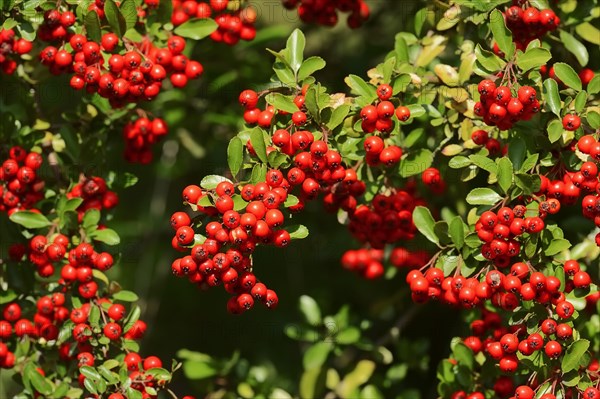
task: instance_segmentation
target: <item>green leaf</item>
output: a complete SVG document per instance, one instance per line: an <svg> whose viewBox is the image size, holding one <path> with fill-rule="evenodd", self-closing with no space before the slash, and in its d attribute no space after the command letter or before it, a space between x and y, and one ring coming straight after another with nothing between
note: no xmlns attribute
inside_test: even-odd
<svg viewBox="0 0 600 399"><path fill-rule="evenodd" d="M242 166L243 162L243 145L242 141L239 137L235 137L230 140L227 150L227 160L229 168L233 177L237 176Z"/></svg>
<svg viewBox="0 0 600 399"><path fill-rule="evenodd" d="M265 164L257 164L253 167L251 175L251 182L252 184L256 184L259 182L264 182L266 177L267 169L267 165Z"/></svg>
<svg viewBox="0 0 600 399"><path fill-rule="evenodd" d="M134 292L125 290L122 290L118 292L113 294L113 299L118 301L127 302L135 302L139 300L139 297Z"/></svg>
<svg viewBox="0 0 600 399"><path fill-rule="evenodd" d="M534 168L537 164L539 158L539 154L536 153L531 155L522 163L522 165L519 169L520 172L527 172Z"/></svg>
<svg viewBox="0 0 600 399"><path fill-rule="evenodd" d="M127 29L127 24L122 14L118 7L113 0L105 0L104 7L105 15L108 22L113 32L120 38L121 38Z"/></svg>
<svg viewBox="0 0 600 399"><path fill-rule="evenodd" d="M349 345L354 344L359 341L360 337L361 337L361 333L359 329L355 327L350 327L343 330L336 334L334 339L337 344L345 345Z"/></svg>
<svg viewBox="0 0 600 399"><path fill-rule="evenodd" d="M498 162L498 184L505 194L511 187L513 183L513 173L514 175L513 165L509 158L505 157L501 157Z"/></svg>
<svg viewBox="0 0 600 399"><path fill-rule="evenodd" d="M281 110L285 111L289 113L293 113L299 110L295 103L287 96L280 93L271 93L266 96L266 102L274 106L277 110Z"/></svg>
<svg viewBox="0 0 600 399"><path fill-rule="evenodd" d="M476 61L484 68L491 73L499 70L503 68L506 64L506 62L492 52L482 49L478 43L474 52L476 56Z"/></svg>
<svg viewBox="0 0 600 399"><path fill-rule="evenodd" d="M466 198L467 202L472 205L494 205L501 201L502 197L497 193L493 190L489 188L475 188L469 192Z"/></svg>
<svg viewBox="0 0 600 399"><path fill-rule="evenodd" d="M589 61L589 54L587 49L585 45L584 45L572 35L566 31L561 29L560 32L560 38L565 48L575 56L581 66L586 66Z"/></svg>
<svg viewBox="0 0 600 399"><path fill-rule="evenodd" d="M455 169L461 169L468 166L472 164L471 160L468 158L464 156L455 156L450 159L449 163L449 167Z"/></svg>
<svg viewBox="0 0 600 399"><path fill-rule="evenodd" d="M98 229L89 234L93 240L103 242L108 245L112 246L120 244L120 238L116 231L112 229L108 228Z"/></svg>
<svg viewBox="0 0 600 399"><path fill-rule="evenodd" d="M568 240L560 238L558 239L554 239L550 242L549 246L545 249L544 254L547 256L553 256L571 247L571 243Z"/></svg>
<svg viewBox="0 0 600 399"><path fill-rule="evenodd" d="M7 289L9 290L3 290L0 294L0 305L4 304L9 303L14 300L17 296L16 292L12 289Z"/></svg>
<svg viewBox="0 0 600 399"><path fill-rule="evenodd" d="M554 143L559 140L562 136L564 132L564 129L562 123L559 119L553 119L548 125L547 130L548 134L548 138L551 143Z"/></svg>
<svg viewBox="0 0 600 399"><path fill-rule="evenodd" d="M301 66L302 66L304 53L305 43L305 37L303 33L299 29L295 29L290 36L287 41L286 45L286 49L288 53L288 62L294 73L297 75Z"/></svg>
<svg viewBox="0 0 600 399"><path fill-rule="evenodd" d="M333 345L328 342L321 341L316 343L308 349L305 353L303 357L303 365L305 370L319 368L323 365L332 349L333 349Z"/></svg>
<svg viewBox="0 0 600 399"><path fill-rule="evenodd" d="M348 115L350 111L351 105L343 104L332 110L329 120L326 124L327 128L331 130L335 129L337 127L342 124L345 119Z"/></svg>
<svg viewBox="0 0 600 399"><path fill-rule="evenodd" d="M575 27L575 31L580 37L589 42L600 46L600 29L588 22L583 22Z"/></svg>
<svg viewBox="0 0 600 399"><path fill-rule="evenodd" d="M352 92L356 94L365 98L365 101L370 102L374 101L377 97L376 88L366 82L360 77L352 74L345 78L346 84L350 87Z"/></svg>
<svg viewBox="0 0 600 399"><path fill-rule="evenodd" d="M87 231L91 231L95 230L100 220L101 215L98 209L90 209L85 212L82 222L82 227Z"/></svg>
<svg viewBox="0 0 600 399"><path fill-rule="evenodd" d="M497 164L490 158L482 155L476 154L472 154L469 158L472 162L474 164L478 167L488 172L493 174L497 174Z"/></svg>
<svg viewBox="0 0 600 399"><path fill-rule="evenodd" d="M268 161L266 149L266 145L262 129L258 128L254 128L250 134L250 141L253 148L257 156L263 163L267 163Z"/></svg>
<svg viewBox="0 0 600 399"><path fill-rule="evenodd" d="M583 90L579 92L575 98L574 102L574 108L576 113L582 113L585 107L588 97L587 91Z"/></svg>
<svg viewBox="0 0 600 399"><path fill-rule="evenodd" d="M134 27L135 27L138 18L135 0L124 0L121 4L119 8L122 15L125 21L126 25L126 31Z"/></svg>
<svg viewBox="0 0 600 399"><path fill-rule="evenodd" d="M465 235L462 218L460 216L456 216L449 222L448 232L453 243L457 249L461 249L464 245Z"/></svg>
<svg viewBox="0 0 600 399"><path fill-rule="evenodd" d="M401 160L399 167L401 177L408 177L420 174L426 169L430 167L433 161L433 156L431 151L427 149L421 149L409 152L407 156Z"/></svg>
<svg viewBox="0 0 600 399"><path fill-rule="evenodd" d="M521 170L521 168L527 152L526 145L524 140L520 138L514 138L508 147L508 156L512 163L515 170Z"/></svg>
<svg viewBox="0 0 600 399"><path fill-rule="evenodd" d="M292 225L294 226L290 226L286 229L290 235L290 238L294 240L299 239L303 239L307 237L308 237L309 233L308 229L305 226L301 225Z"/></svg>
<svg viewBox="0 0 600 399"><path fill-rule="evenodd" d="M32 385L35 389L37 391L43 395L48 396L52 393L53 388L51 383L34 368L32 368L28 376Z"/></svg>
<svg viewBox="0 0 600 399"><path fill-rule="evenodd" d="M325 369L317 368L313 368L305 370L301 377L299 387L299 393L300 399L313 399L321 396L322 392L325 387L325 382L327 374Z"/></svg>
<svg viewBox="0 0 600 399"><path fill-rule="evenodd" d="M151 375L154 379L162 381L169 381L173 378L172 377L171 373L167 370L163 368L153 368L148 370L147 371L146 369L145 374Z"/></svg>
<svg viewBox="0 0 600 399"><path fill-rule="evenodd" d="M101 33L100 20L98 14L94 11L90 11L85 15L84 25L86 30L86 34L88 38L94 41L100 43L102 34Z"/></svg>
<svg viewBox="0 0 600 399"><path fill-rule="evenodd" d="M315 71L321 70L326 67L326 62L321 57L313 56L306 59L302 64L298 72L298 81L302 81L313 74Z"/></svg>
<svg viewBox="0 0 600 399"><path fill-rule="evenodd" d="M461 341L455 345L453 349L453 353L459 365L466 366L470 370L472 370L475 362L473 351L463 343Z"/></svg>
<svg viewBox="0 0 600 399"><path fill-rule="evenodd" d="M499 49L506 55L506 59L510 59L513 55L515 50L515 46L512 39L512 34L510 30L506 27L504 17L501 11L496 9L490 13L490 27L495 41L498 45Z"/></svg>
<svg viewBox="0 0 600 399"><path fill-rule="evenodd" d="M551 54L549 50L539 47L534 48L530 48L524 53L518 57L516 62L518 67L524 72L525 72L531 69L535 69L541 66L546 64L551 58Z"/></svg>
<svg viewBox="0 0 600 399"><path fill-rule="evenodd" d="M376 366L374 362L369 360L360 360L357 364L353 371L347 374L341 382L336 388L336 392L339 397L346 398L352 397L352 393L359 387L369 381L374 371Z"/></svg>
<svg viewBox="0 0 600 399"><path fill-rule="evenodd" d="M206 176L201 180L200 185L203 189L208 190L213 190L222 182L231 182L230 180L222 176L218 175L210 175Z"/></svg>
<svg viewBox="0 0 600 399"><path fill-rule="evenodd" d="M572 67L568 64L559 62L554 64L554 68L555 74L565 85L577 91L582 90L582 84L581 80L578 75Z"/></svg>
<svg viewBox="0 0 600 399"><path fill-rule="evenodd" d="M79 372L85 376L86 378L97 381L98 380L102 379L102 377L95 368L88 366L83 366L79 368Z"/></svg>
<svg viewBox="0 0 600 399"><path fill-rule="evenodd" d="M211 19L191 19L175 28L174 33L177 35L195 40L200 40L208 36L214 32L218 27L217 23Z"/></svg>
<svg viewBox="0 0 600 399"><path fill-rule="evenodd" d="M581 358L588 349L590 345L590 341L584 339L580 339L572 343L567 349L562 359L561 370L563 374L575 369L579 367L579 362Z"/></svg>
<svg viewBox="0 0 600 399"><path fill-rule="evenodd" d="M319 326L322 322L321 313L318 305L316 301L311 297L306 295L301 295L299 302L299 308L308 323L313 326Z"/></svg>
<svg viewBox="0 0 600 399"><path fill-rule="evenodd" d="M549 78L543 82L543 99L547 107L556 115L560 117L562 107L559 93L558 84L555 79Z"/></svg>
<svg viewBox="0 0 600 399"><path fill-rule="evenodd" d="M19 211L15 212L9 217L11 221L20 225L28 229L38 229L46 227L51 225L51 223L45 216L41 214L28 211Z"/></svg>
<svg viewBox="0 0 600 399"><path fill-rule="evenodd" d="M218 371L216 366L210 357L208 360L191 360L183 362L183 370L186 377L191 380L200 380L208 378L217 375Z"/></svg>
<svg viewBox="0 0 600 399"><path fill-rule="evenodd" d="M413 221L418 230L430 241L434 243L439 244L439 239L435 233L434 228L435 224L435 220L433 218L429 209L425 207L421 206L417 206L413 212Z"/></svg>
<svg viewBox="0 0 600 399"><path fill-rule="evenodd" d="M586 114L586 118L590 126L594 129L599 129L600 127L600 113L592 111L588 111Z"/></svg>
<svg viewBox="0 0 600 399"><path fill-rule="evenodd" d="M587 90L590 95L592 95L600 93L600 74L598 74L588 83Z"/></svg>
<svg viewBox="0 0 600 399"><path fill-rule="evenodd" d="M410 110L410 118L417 118L421 116L426 114L426 111L422 104L411 104L406 107Z"/></svg>
<svg viewBox="0 0 600 399"><path fill-rule="evenodd" d="M286 85L291 86L296 86L296 79L294 73L285 63L281 62L275 62L273 66L273 70L281 82Z"/></svg>

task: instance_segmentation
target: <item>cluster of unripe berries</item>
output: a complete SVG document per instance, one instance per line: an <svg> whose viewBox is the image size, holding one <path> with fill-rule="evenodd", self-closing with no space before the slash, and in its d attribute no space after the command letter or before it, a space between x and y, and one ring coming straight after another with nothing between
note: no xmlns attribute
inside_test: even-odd
<svg viewBox="0 0 600 399"><path fill-rule="evenodd" d="M16 59L22 55L30 52L32 48L32 43L26 39L20 38L16 38L15 32L11 29L0 29L0 70L6 74L13 74L16 69L18 64Z"/></svg>
<svg viewBox="0 0 600 399"><path fill-rule="evenodd" d="M132 102L151 100L157 96L163 87L163 82L168 76L173 86L179 88L186 86L189 79L198 78L203 72L203 67L199 62L190 60L182 53L186 44L185 39L178 36L172 36L168 39L166 48L157 48L146 38L140 43L121 47L119 38L113 33L107 33L102 36L100 44L92 41L82 34L74 34L68 33L68 44L61 47L48 46L40 52L40 61L49 68L53 74L74 73L70 81L70 86L76 90L86 89L87 93L96 93L108 99L112 106L116 108Z"/></svg>
<svg viewBox="0 0 600 399"><path fill-rule="evenodd" d="M151 119L144 117L139 117L134 121L128 122L123 129L123 135L125 142L125 150L124 155L127 162L147 164L153 160L152 146L168 134L168 127L165 121L159 118Z"/></svg>
<svg viewBox="0 0 600 399"><path fill-rule="evenodd" d="M237 43L241 40L250 41L254 39L256 35L256 29L254 25L257 16L254 8L250 6L243 8L240 7L234 10L228 10L229 0L211 0L207 2L192 0L172 0L173 12L171 17L171 21L175 27L187 22L190 18L197 18L204 19L213 17L219 27L209 36L216 42L222 42L229 45L233 45ZM146 0L146 3L153 2L156 0Z"/></svg>
<svg viewBox="0 0 600 399"><path fill-rule="evenodd" d="M84 178L81 182L74 185L66 195L68 199L77 198L82 198L83 201L77 209L79 223L81 222L86 211L90 209L96 209L100 211L104 209L109 210L113 208L118 204L119 200L116 192L109 190L105 180L100 177L93 176L89 178Z"/></svg>
<svg viewBox="0 0 600 399"><path fill-rule="evenodd" d="M240 188L241 194L235 194L235 185L226 181L219 183L213 193L203 192L201 188L193 185L185 188L182 194L184 200L203 215L217 219L207 223L205 228L206 238L203 242L197 242L195 237L194 222L186 212L177 212L172 215L170 222L176 233L171 243L175 249L182 251L190 250L190 255L175 260L171 266L172 273L179 277L187 277L190 281L203 287L210 287L222 284L227 292L233 295L226 305L229 313L238 314L250 309L254 306L255 301L262 302L267 308L275 308L279 301L276 293L258 280L254 274L251 256L257 245L273 245L282 248L290 243L290 234L282 226L285 218L279 207L284 204L287 194L283 177L280 171L270 171L269 184L246 185ZM247 204L242 213L234 210L234 195L239 195ZM195 206L206 195L214 196L214 206Z"/></svg>
<svg viewBox="0 0 600 399"><path fill-rule="evenodd" d="M524 51L532 40L541 38L547 33L556 30L560 23L560 19L552 9L544 9L540 10L532 6L524 8L519 5L514 5L506 9L504 14L507 27L511 30L515 44L517 48ZM518 1L513 1L513 3L518 3Z"/></svg>
<svg viewBox="0 0 600 399"><path fill-rule="evenodd" d="M311 0L283 0L284 7L291 9L297 8L300 19L305 22L310 23L315 23L327 26L333 26L337 24L339 18L338 11L350 13L346 22L350 28L358 28L367 20L370 14L369 8L364 0L321 0L317 1Z"/></svg>
<svg viewBox="0 0 600 399"><path fill-rule="evenodd" d="M539 112L540 108L536 90L530 86L521 86L514 97L510 87L506 86L497 86L492 80L486 79L480 82L478 86L478 91L480 95L480 100L474 104L474 111L477 116L483 117L484 122L490 126L497 126L499 130L509 130L513 125L521 120L530 120L535 113Z"/></svg>
<svg viewBox="0 0 600 399"><path fill-rule="evenodd" d="M38 172L43 162L42 156L36 152L28 152L19 146L15 146L9 149L9 157L2 164L0 170L0 211L5 211L10 215L16 211L29 209L33 211L36 203L43 198L44 181L38 176Z"/></svg>

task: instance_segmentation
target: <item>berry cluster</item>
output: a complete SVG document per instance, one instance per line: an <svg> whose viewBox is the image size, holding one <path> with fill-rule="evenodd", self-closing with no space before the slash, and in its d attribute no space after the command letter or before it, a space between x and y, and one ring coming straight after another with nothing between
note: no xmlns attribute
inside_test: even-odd
<svg viewBox="0 0 600 399"><path fill-rule="evenodd" d="M49 45L40 52L40 61L49 68L53 74L74 73L70 81L70 86L76 90L86 89L87 93L96 93L108 99L112 106L116 108L121 107L128 103L151 100L157 96L163 87L163 82L168 76L172 85L179 88L186 86L189 79L198 78L203 72L203 67L199 62L189 60L182 52L186 45L185 39L178 36L172 36L168 39L166 48L157 48L147 38L139 43L122 43L114 33L103 34L100 44L92 41L82 34L68 34L68 40L71 50L66 47L59 48Z"/></svg>
<svg viewBox="0 0 600 399"><path fill-rule="evenodd" d="M364 0L324 0L320 1L308 0L283 0L284 7L291 9L297 8L300 19L305 22L310 23L315 23L327 26L335 26L339 19L337 11L346 12L350 13L346 22L350 28L358 28L367 20L370 14L370 10Z"/></svg>
<svg viewBox="0 0 600 399"><path fill-rule="evenodd" d="M83 198L83 201L77 209L78 217L80 223L86 211L90 209L95 209L100 210L105 209L109 210L115 207L118 203L118 197L116 193L108 189L106 182L102 177L91 177L89 178L82 178L81 182L74 185L70 191L66 194L67 198Z"/></svg>
<svg viewBox="0 0 600 399"><path fill-rule="evenodd" d="M48 42L59 41L63 41L68 38L70 34L69 29L71 27L76 23L76 14L69 10L63 11L56 9L49 9L44 14L44 19L38 30L38 36L40 40ZM103 4L96 11L100 10L103 14ZM101 15L102 19L104 15ZM93 5L98 6L94 3Z"/></svg>
<svg viewBox="0 0 600 399"><path fill-rule="evenodd" d="M14 58L14 55L19 56L29 53L32 48L32 43L26 39L20 38L17 39L15 33L12 29L0 29L0 70L6 74L13 74L17 67L17 62Z"/></svg>
<svg viewBox="0 0 600 399"><path fill-rule="evenodd" d="M365 133L372 133L376 131L384 134L392 132L395 126L393 116L395 115L399 121L405 122L409 119L411 114L409 108L401 105L397 107L390 101L393 94L393 88L387 84L382 84L377 87L377 93L379 101L375 104L368 105L362 108L360 112L360 116L362 120L361 127ZM374 158L373 153L370 158Z"/></svg>
<svg viewBox="0 0 600 399"><path fill-rule="evenodd" d="M477 116L483 117L484 122L490 126L496 126L501 130L508 130L516 123L521 120L530 120L535 113L539 112L540 108L540 104L537 98L537 92L533 87L527 86L521 86L514 97L510 87L506 86L497 86L492 80L486 79L479 83L478 88L480 99L474 106L474 111Z"/></svg>
<svg viewBox="0 0 600 399"><path fill-rule="evenodd" d="M541 38L549 32L556 30L560 23L560 19L552 9L544 9L540 10L532 6L525 8L519 5L514 5L506 9L504 14L507 27L511 30L515 44L517 48L524 51L532 40ZM513 3L518 3L518 1L513 1Z"/></svg>
<svg viewBox="0 0 600 399"><path fill-rule="evenodd" d="M385 251L382 249L366 248L362 248L357 250L349 250L345 252L341 259L342 266L346 269L357 273L367 279L376 279L384 275L384 271ZM403 247L396 247L391 250L389 257L389 261L393 266L397 268L416 269L422 267L430 259L430 255L424 251L416 251L412 252Z"/></svg>
<svg viewBox="0 0 600 399"><path fill-rule="evenodd" d="M523 301L533 301L548 306L553 305L557 314L565 319L573 315L573 305L565 299L565 292L569 293L575 288L586 288L590 286L591 279L588 273L581 270L578 262L571 260L564 263L564 270L568 277L564 291L560 291L561 283L556 276L547 276L541 272L533 270L531 266L522 262L513 263L506 275L498 270L491 270L483 276L481 282L477 277L466 278L460 275L453 277L445 277L441 269L433 267L428 269L424 274L418 270L410 271L406 278L416 302L424 302L430 299L439 299L448 304L471 308L478 305L484 301L491 300L492 305L505 310L512 311Z"/></svg>
<svg viewBox="0 0 600 399"><path fill-rule="evenodd" d="M493 360L498 362L498 366L501 371L508 374L514 374L520 362L541 351L550 359L555 359L560 357L563 351L563 346L568 346L573 340L573 328L571 322L562 322L551 317L540 321L535 329L530 334L524 325L514 325L508 328L502 326L503 320L499 314L482 308L481 317L471 322L472 335L463 339L463 343L472 350L474 354L483 353ZM535 397L547 399L556 399L555 393L547 393L536 397L535 392L541 385L535 375L530 378L527 385L520 385L515 388L515 383L511 377L506 375L498 378L495 382L493 388L496 395L501 398L524 398L531 399ZM587 372L594 372L598 370L598 360L594 358L588 367ZM451 397L464 398L468 397L462 390ZM585 392L594 393L586 390Z"/></svg>
<svg viewBox="0 0 600 399"><path fill-rule="evenodd" d="M500 267L507 267L510 263L510 258L514 257L518 255L521 247L516 238L525 233L534 234L539 233L544 229L545 225L544 221L540 216L530 217L525 217L526 208L522 205L518 205L513 208L504 207L495 212L491 211L487 211L482 214L475 226L478 237L485 243L481 249L482 254L486 259L493 260L496 265ZM556 204L554 200L548 208L548 212L555 213L560 209L560 204Z"/></svg>
<svg viewBox="0 0 600 399"><path fill-rule="evenodd" d="M44 181L39 178L38 171L43 162L42 156L36 152L28 152L19 146L15 146L9 149L9 158L4 161L0 170L0 211L6 211L9 215L19 210L32 209L38 201L43 198Z"/></svg>
<svg viewBox="0 0 600 399"><path fill-rule="evenodd" d="M131 302L136 295L121 291L118 285L111 285L103 273L116 263L109 252L96 251L90 240L97 239L93 234L82 234L105 229L98 223L101 216L89 218L85 214L114 207L118 201L116 194L108 189L105 180L99 177L83 178L67 195L68 199L83 198L77 210L80 220L75 226L54 224L40 228L25 244L12 244L9 248L9 261L5 266L11 268L34 265L43 281L36 290L27 295L21 295L0 307L0 368L14 368L17 355L36 359L37 371L43 378L67 384L72 380L93 397L126 398L131 389L139 391L143 398L155 398L168 381L164 380L166 370L162 370L162 362L156 356L140 357L135 341L142 339L147 325L138 319L139 311L134 312L121 302ZM8 176L20 178L24 170L37 170L43 161L39 154L25 151L19 147L13 147L0 172L3 178ZM104 377L112 381L100 389L103 395L99 396L88 379L89 375L82 367L92 367L104 364L111 359L115 363ZM44 393L35 392L34 397L45 397ZM43 183L38 191L42 194ZM118 375L129 376L124 379Z"/></svg>
<svg viewBox="0 0 600 399"><path fill-rule="evenodd" d="M479 129L472 132L471 136L471 140L477 145L484 146L488 151L491 156L503 154L507 151L507 147L502 145L498 139L490 137L488 132L484 130Z"/></svg>
<svg viewBox="0 0 600 399"><path fill-rule="evenodd" d="M380 249L362 248L357 250L349 250L344 253L341 259L341 263L344 268L351 271L359 273L363 277L367 279L375 279L383 276L385 270L383 265L384 257L384 251Z"/></svg>
<svg viewBox="0 0 600 399"><path fill-rule="evenodd" d="M133 121L129 122L124 126L123 133L126 147L124 155L127 162L147 164L153 160L152 145L158 142L164 136L168 133L168 128L164 120L157 118L151 120L146 117L141 117Z"/></svg>
<svg viewBox="0 0 600 399"><path fill-rule="evenodd" d="M229 0L211 0L208 2L199 2L195 0L172 0L173 12L171 17L171 21L175 27L187 22L190 18L197 18L204 19L213 17L219 28L210 35L211 39L217 42L222 42L232 46L241 40L250 41L254 39L256 35L256 29L254 25L257 16L255 8L249 6L244 8L239 7L232 11L228 9L229 4ZM156 0L146 0L147 5L149 1L153 2Z"/></svg>
<svg viewBox="0 0 600 399"><path fill-rule="evenodd" d="M389 194L377 194L370 204L362 204L357 207L355 212L349 214L350 222L348 226L350 232L361 242L367 243L374 248L384 248L385 244L394 243L401 240L405 241L412 240L415 236L417 231L413 222L412 213L416 206L425 204L422 200L415 197L414 192L410 191L399 190Z"/></svg>
<svg viewBox="0 0 600 399"><path fill-rule="evenodd" d="M281 228L285 219L283 212L278 208L286 201L288 187L281 172L273 169L269 174L269 184L246 185L240 188L241 194L235 195L235 187L232 183L225 181L218 184L214 192L207 192L196 186L187 186L182 193L184 200L203 215L219 218L206 224L206 239L198 241L195 236L194 221L184 212L177 212L172 215L170 223L175 231L175 235L172 241L173 247L181 251L191 248L190 255L177 259L171 265L172 273L179 277L187 277L191 282L207 287L223 284L226 291L233 295L227 304L228 311L236 315L252 308L256 300L262 302L267 308L275 308L279 302L275 292L267 288L265 284L259 282L254 274L251 256L257 245L273 245L279 247L287 246L291 240L289 232ZM213 199L214 204L210 206L196 206L202 198L207 196ZM243 213L238 212L234 201L238 198L245 204Z"/></svg>

